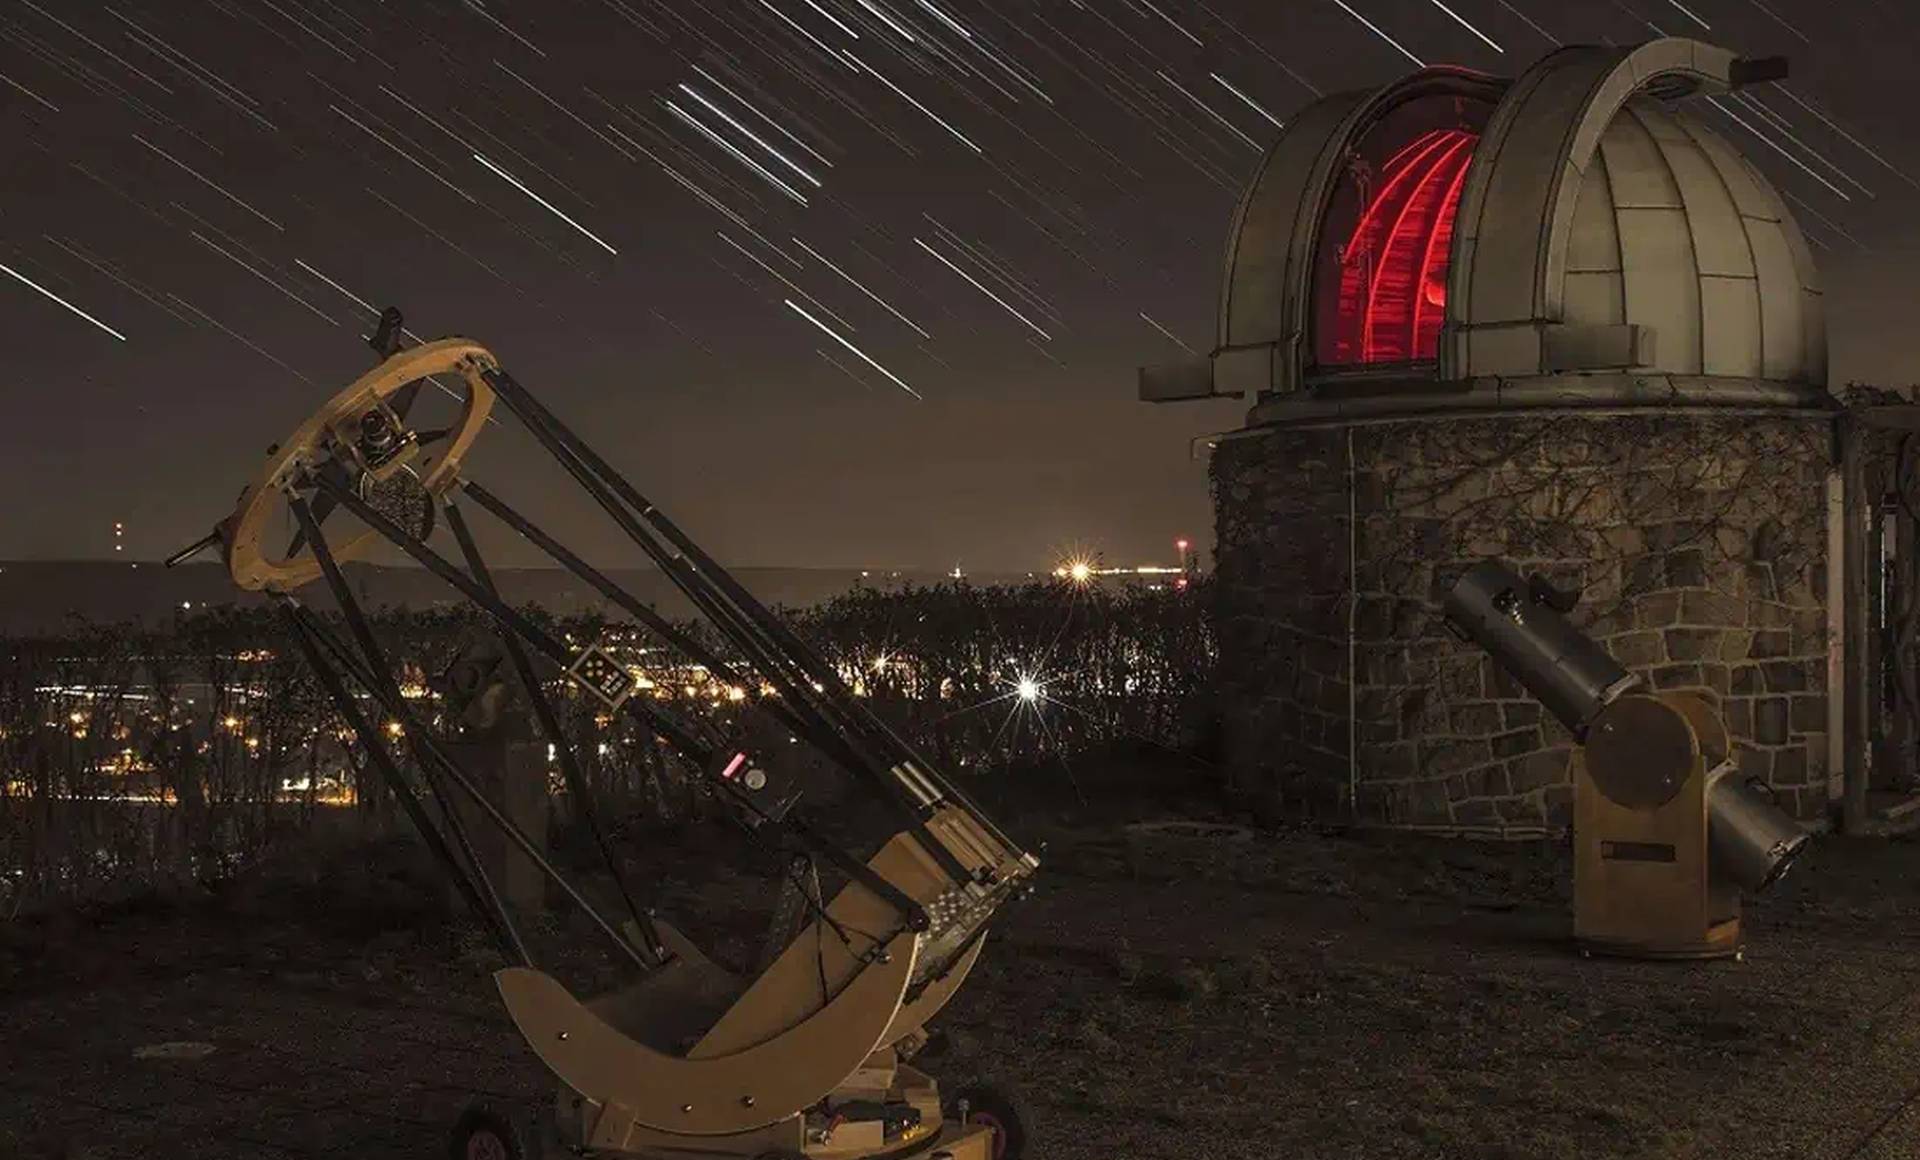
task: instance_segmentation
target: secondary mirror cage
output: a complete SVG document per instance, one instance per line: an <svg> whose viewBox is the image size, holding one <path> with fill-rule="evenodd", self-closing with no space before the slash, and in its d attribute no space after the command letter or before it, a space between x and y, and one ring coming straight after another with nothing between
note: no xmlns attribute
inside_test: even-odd
<svg viewBox="0 0 1920 1160"><path fill-rule="evenodd" d="M403 345L400 312L389 308L371 342L383 361L329 401L268 455L269 462L210 536L169 560L170 565L217 544L238 587L268 594L295 643L374 766L510 963L531 967L531 955L475 851L453 797L464 798L567 895L634 966L649 972L677 958L679 938L633 897L594 810L585 777L540 679L556 671L611 713L627 713L702 775L705 785L757 839L832 865L881 906L893 929L846 928L814 891L802 890L808 910L857 963L884 962L900 934L917 936L909 1001L971 962L987 920L1038 865L854 694L845 679L510 374L487 348L462 337ZM485 796L409 704L341 566L373 552L382 540L400 549L485 613L627 909L626 921L607 917L541 854L540 846ZM748 708L821 753L892 808L901 828L891 843L869 861L814 828L792 798L768 792L767 757L719 729L636 693L643 682L596 641L575 648L502 600L466 519L466 500L517 533L631 617L633 622L729 687L748 690ZM732 661L669 621L464 472L465 458L498 409L515 419L695 607L738 657ZM441 807L431 815L349 682L381 709L415 759L426 791ZM436 431L408 424L420 392L429 382L458 402L458 418ZM316 581L331 592L350 641L293 594ZM270 513L283 505L297 525L283 553L265 550ZM921 856L924 872L893 873L903 839ZM344 510L363 526L349 534L329 536L326 521ZM440 524L450 531L460 564L428 543Z"/></svg>

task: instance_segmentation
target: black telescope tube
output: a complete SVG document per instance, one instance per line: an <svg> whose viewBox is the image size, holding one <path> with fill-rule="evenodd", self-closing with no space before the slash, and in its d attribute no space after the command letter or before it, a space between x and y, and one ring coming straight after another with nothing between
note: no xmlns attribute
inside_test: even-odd
<svg viewBox="0 0 1920 1160"><path fill-rule="evenodd" d="M1622 694L1640 688L1644 683L1536 594L1534 588L1500 560L1489 559L1470 568L1448 592L1442 605L1447 619L1483 648L1582 741L1595 716ZM1750 894L1759 894L1781 878L1810 841L1810 834L1772 800L1757 781L1728 770L1717 774L1706 790L1711 872Z"/></svg>
<svg viewBox="0 0 1920 1160"><path fill-rule="evenodd" d="M1600 710L1622 693L1642 684L1593 640L1572 625L1559 611L1532 595L1526 581L1499 559L1488 559L1470 568L1445 595L1442 609L1449 620L1489 653L1579 739Z"/></svg>
<svg viewBox="0 0 1920 1160"><path fill-rule="evenodd" d="M1776 804L1759 779L1743 777L1736 772L1727 772L1713 782L1708 791L1710 853L1713 869L1750 894L1760 894L1781 879L1809 843L1812 836Z"/></svg>

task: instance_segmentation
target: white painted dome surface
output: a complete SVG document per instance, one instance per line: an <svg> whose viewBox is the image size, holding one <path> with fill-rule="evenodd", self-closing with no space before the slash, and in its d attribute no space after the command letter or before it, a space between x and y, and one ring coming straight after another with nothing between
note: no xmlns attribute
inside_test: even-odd
<svg viewBox="0 0 1920 1160"><path fill-rule="evenodd" d="M1439 350L1427 369L1397 368L1404 391L1419 392L1419 379L1481 384L1504 397L1535 383L1550 393L1573 378L1650 403L1667 390L1726 398L1738 393L1799 405L1825 395L1827 352L1821 288L1809 246L1780 194L1741 153L1693 114L1734 98L1735 57L1725 49L1673 37L1633 47L1570 47L1551 54L1511 82L1445 68L1428 69L1373 92L1330 95L1291 120L1246 191L1230 230L1220 307L1218 346L1209 359L1154 386L1159 371L1143 373L1143 397L1239 394L1284 398L1322 381L1314 364L1315 264L1325 217L1356 142L1397 105L1441 95L1496 102L1475 149L1453 221Z"/></svg>
<svg viewBox="0 0 1920 1160"><path fill-rule="evenodd" d="M1675 374L1742 377L1824 384L1826 360L1821 292L1806 241L1776 191L1732 145L1688 114L1649 100L1636 98L1615 114L1579 184L1569 240L1559 322L1575 325L1639 325L1651 333L1649 369Z"/></svg>

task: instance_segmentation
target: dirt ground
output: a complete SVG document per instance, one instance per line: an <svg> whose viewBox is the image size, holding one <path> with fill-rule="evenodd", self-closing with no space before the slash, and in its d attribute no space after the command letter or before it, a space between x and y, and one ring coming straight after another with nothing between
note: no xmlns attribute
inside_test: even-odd
<svg viewBox="0 0 1920 1160"><path fill-rule="evenodd" d="M1130 860L1118 833L1105 824L1051 829L1037 895L1005 913L981 968L942 1020L950 1048L930 1069L950 1080L985 1077L1021 1098L1036 1160L1273 1160L1280 1157L1739 1157L1920 1158L1920 842L1823 839L1779 888L1751 909L1746 961L1688 965L1582 960L1565 945L1568 860L1563 849L1295 832L1266 833L1198 868ZM494 960L467 928L441 920L432 890L360 865L357 891L236 894L0 927L0 1156L267 1158L441 1156L449 1121L476 1094L506 1104L543 1097L548 1085L494 1002L486 972ZM721 878L677 899L716 912L738 906L740 883ZM212 1046L201 1058L137 1058L139 1048L180 1041ZM543 944L568 944L568 925L543 927Z"/></svg>

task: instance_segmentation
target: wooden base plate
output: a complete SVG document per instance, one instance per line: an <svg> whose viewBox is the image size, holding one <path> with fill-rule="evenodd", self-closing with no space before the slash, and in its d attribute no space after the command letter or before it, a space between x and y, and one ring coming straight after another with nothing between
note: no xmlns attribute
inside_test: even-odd
<svg viewBox="0 0 1920 1160"><path fill-rule="evenodd" d="M1576 944L1583 957L1599 956L1648 960L1705 960L1729 958L1740 960L1744 958L1744 949L1738 919L1717 924L1706 931L1704 938L1697 941L1671 942L1635 941L1576 936Z"/></svg>

